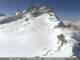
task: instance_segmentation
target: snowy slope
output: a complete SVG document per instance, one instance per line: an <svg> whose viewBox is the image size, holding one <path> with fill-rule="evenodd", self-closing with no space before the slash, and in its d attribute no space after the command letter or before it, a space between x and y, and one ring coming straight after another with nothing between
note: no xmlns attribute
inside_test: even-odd
<svg viewBox="0 0 80 60"><path fill-rule="evenodd" d="M77 52L74 54L74 47L79 45L79 41L72 37L76 36L74 35L74 31L71 30L70 27L67 26L63 24L63 22L59 20L56 16L52 11L51 9L44 7L46 6L36 5L32 5L31 7L26 10L25 10L21 12L18 11L12 15L4 16L0 17L0 56L2 57L6 56L7 57L11 56L9 57L34 57L38 56L43 57L71 57L75 55L76 53L78 57L79 56L80 56ZM79 51L78 53L80 53ZM76 49L75 50L76 52Z"/></svg>

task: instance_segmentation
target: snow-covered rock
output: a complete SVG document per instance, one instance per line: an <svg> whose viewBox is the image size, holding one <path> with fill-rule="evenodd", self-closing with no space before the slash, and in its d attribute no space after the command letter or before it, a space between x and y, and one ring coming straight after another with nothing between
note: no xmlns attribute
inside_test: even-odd
<svg viewBox="0 0 80 60"><path fill-rule="evenodd" d="M74 55L74 51L73 49L76 44L77 46L79 42L74 38L72 37L75 36L73 31L71 30L70 29L68 26L64 25L64 23L58 19L54 13L53 13L51 9L41 5L32 5L31 7L26 10L25 10L21 12L19 12L19 11L12 15L11 15L0 17L0 56L17 57L34 57L38 56L43 57L70 57Z"/></svg>

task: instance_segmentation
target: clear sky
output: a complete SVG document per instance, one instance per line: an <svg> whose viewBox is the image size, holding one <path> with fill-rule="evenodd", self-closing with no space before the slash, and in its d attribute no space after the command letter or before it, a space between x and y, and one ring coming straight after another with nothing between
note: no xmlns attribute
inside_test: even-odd
<svg viewBox="0 0 80 60"><path fill-rule="evenodd" d="M56 13L57 16L62 17L80 17L80 0L0 0L0 13L11 13L15 11L16 9L23 10L28 8L32 3L37 4L41 4L46 6L50 8L53 8L55 13Z"/></svg>

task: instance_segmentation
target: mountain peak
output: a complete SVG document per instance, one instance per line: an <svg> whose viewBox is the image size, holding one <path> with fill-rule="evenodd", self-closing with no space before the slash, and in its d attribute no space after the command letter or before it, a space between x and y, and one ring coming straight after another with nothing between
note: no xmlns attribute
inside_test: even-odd
<svg viewBox="0 0 80 60"><path fill-rule="evenodd" d="M52 9L50 8L48 8L45 6L37 4L38 5L32 5L28 8L28 12L30 12L32 14L37 16L38 15L42 14L43 13L47 13L52 12Z"/></svg>
<svg viewBox="0 0 80 60"><path fill-rule="evenodd" d="M55 13L53 13L52 9L46 7L41 5L31 5L28 9L21 12L17 11L12 15L8 15L0 17L0 40L1 44L0 45L1 48L0 53L0 57L1 55L8 56L19 56L17 57L22 56L20 57L24 56L31 57L35 56L48 57L69 57L73 56L74 52L73 51L77 49L73 49L75 45L80 45L77 43L77 39L74 38L78 38L77 37L71 29L70 31L70 28L65 26L63 22L58 19L58 17L56 17Z"/></svg>

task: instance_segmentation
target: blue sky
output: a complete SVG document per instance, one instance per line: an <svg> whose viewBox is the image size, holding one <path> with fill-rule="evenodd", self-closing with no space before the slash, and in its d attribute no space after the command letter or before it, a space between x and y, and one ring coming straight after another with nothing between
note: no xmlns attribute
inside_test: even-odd
<svg viewBox="0 0 80 60"><path fill-rule="evenodd" d="M80 17L80 0L0 0L0 13L11 13L15 11L16 9L23 10L28 8L32 3L37 4L41 4L46 6L50 8L53 8L55 13L56 13L57 16L62 17Z"/></svg>

